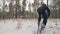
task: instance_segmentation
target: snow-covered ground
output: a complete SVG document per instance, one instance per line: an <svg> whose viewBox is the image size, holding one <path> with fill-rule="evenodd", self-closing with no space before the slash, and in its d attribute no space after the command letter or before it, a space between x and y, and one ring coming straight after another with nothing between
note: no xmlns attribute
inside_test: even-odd
<svg viewBox="0 0 60 34"><path fill-rule="evenodd" d="M38 29L37 24L37 19L1 19L0 22L0 34L37 34L37 27ZM60 20L58 19L49 19L46 26L45 30L43 30L42 34L60 34Z"/></svg>

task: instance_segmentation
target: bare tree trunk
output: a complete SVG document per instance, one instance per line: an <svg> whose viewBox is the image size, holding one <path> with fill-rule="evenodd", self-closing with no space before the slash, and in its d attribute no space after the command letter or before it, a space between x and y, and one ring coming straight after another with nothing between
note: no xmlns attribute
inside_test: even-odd
<svg viewBox="0 0 60 34"><path fill-rule="evenodd" d="M17 18L17 1L19 0L16 0L16 6L15 15L16 20Z"/></svg>
<svg viewBox="0 0 60 34"><path fill-rule="evenodd" d="M23 0L22 5L23 3L22 11L22 15L23 17L21 18L25 18L25 14L26 4L26 0Z"/></svg>
<svg viewBox="0 0 60 34"><path fill-rule="evenodd" d="M15 18L12 16L14 16L13 9L13 5L12 5L14 0L10 0L9 9L9 13L10 11L9 15L9 19L11 18Z"/></svg>
<svg viewBox="0 0 60 34"><path fill-rule="evenodd" d="M47 1L47 7L48 5L48 0Z"/></svg>
<svg viewBox="0 0 60 34"><path fill-rule="evenodd" d="M4 10L5 6L4 8L5 2L5 0L3 0L3 20L4 18Z"/></svg>
<svg viewBox="0 0 60 34"><path fill-rule="evenodd" d="M16 0L16 8L15 13L16 11L15 17L16 19L19 18L19 13L18 13L20 9L19 0Z"/></svg>
<svg viewBox="0 0 60 34"><path fill-rule="evenodd" d="M38 6L39 8L39 0L34 0L34 10L35 14L34 17L36 17L37 11Z"/></svg>

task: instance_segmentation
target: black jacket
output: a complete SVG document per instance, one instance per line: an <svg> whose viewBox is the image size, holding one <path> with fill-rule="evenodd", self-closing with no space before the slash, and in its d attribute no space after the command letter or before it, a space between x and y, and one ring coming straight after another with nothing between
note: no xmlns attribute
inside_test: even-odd
<svg viewBox="0 0 60 34"><path fill-rule="evenodd" d="M42 6L37 9L38 13L45 15L47 9L47 14L48 18L50 15L50 11L48 7L44 5Z"/></svg>

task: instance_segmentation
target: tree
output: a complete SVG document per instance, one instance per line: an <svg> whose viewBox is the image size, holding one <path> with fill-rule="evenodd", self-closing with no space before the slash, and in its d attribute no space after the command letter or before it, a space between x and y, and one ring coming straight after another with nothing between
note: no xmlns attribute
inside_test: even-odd
<svg viewBox="0 0 60 34"><path fill-rule="evenodd" d="M38 16L37 15L37 9L39 6L39 0L34 0L34 14L35 12L34 17Z"/></svg>
<svg viewBox="0 0 60 34"><path fill-rule="evenodd" d="M5 0L3 0L3 12L4 12ZM4 18L4 13L3 15L3 20Z"/></svg>
<svg viewBox="0 0 60 34"><path fill-rule="evenodd" d="M9 13L9 18L15 18L15 10L14 12L15 8L14 1L16 0L10 0L9 8L9 12L8 15Z"/></svg>
<svg viewBox="0 0 60 34"><path fill-rule="evenodd" d="M52 15L51 14L52 18L60 18L59 15L60 11L59 10L59 1L57 0L52 0L52 2L50 6L52 7L50 7L52 12L51 11Z"/></svg>
<svg viewBox="0 0 60 34"><path fill-rule="evenodd" d="M25 13L26 9L25 11L26 7L26 0L23 0L22 5L23 3L22 8L22 15L23 17L21 18L25 18Z"/></svg>

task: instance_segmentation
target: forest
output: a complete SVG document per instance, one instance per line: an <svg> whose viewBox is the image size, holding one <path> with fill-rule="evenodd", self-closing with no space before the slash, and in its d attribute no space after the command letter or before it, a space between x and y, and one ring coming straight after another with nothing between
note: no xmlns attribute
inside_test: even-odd
<svg viewBox="0 0 60 34"><path fill-rule="evenodd" d="M60 16L60 0L0 0L0 19L12 19L25 18L38 18L37 9L40 5L41 7L42 2L44 2L50 9L51 13L50 18L54 19L58 18L59 20Z"/></svg>

